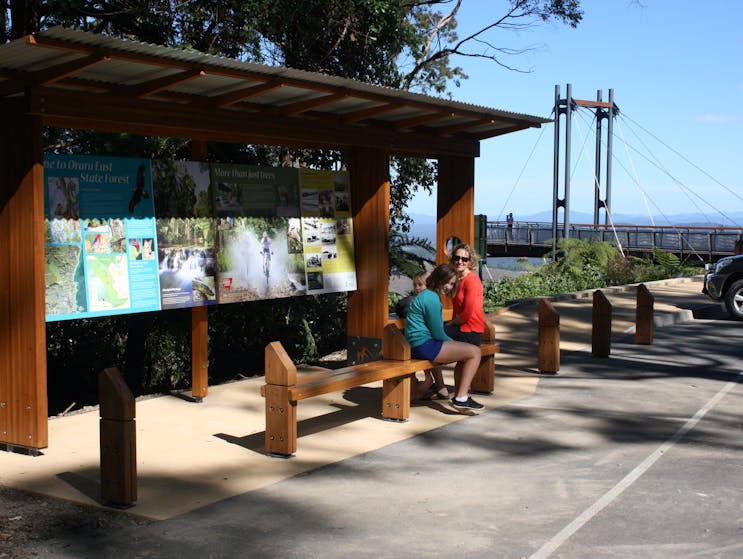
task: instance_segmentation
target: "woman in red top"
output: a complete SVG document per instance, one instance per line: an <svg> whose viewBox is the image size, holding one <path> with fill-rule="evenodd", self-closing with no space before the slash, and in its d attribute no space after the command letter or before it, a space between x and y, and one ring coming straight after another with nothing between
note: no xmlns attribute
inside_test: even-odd
<svg viewBox="0 0 743 559"><path fill-rule="evenodd" d="M452 251L451 262L455 267L459 278L455 292L452 299L453 305L453 319L446 325L446 333L455 340L469 343L473 345L480 346L482 342L485 325L483 291L483 285L477 273L479 256L470 245L462 243L455 246ZM460 391L459 381L461 374L457 366L454 371L455 389L458 395Z"/></svg>

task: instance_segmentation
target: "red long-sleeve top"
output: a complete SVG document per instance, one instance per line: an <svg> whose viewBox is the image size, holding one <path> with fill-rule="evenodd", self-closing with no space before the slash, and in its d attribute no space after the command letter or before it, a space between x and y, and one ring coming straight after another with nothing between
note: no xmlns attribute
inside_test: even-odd
<svg viewBox="0 0 743 559"><path fill-rule="evenodd" d="M461 332L474 332L483 333L485 328L485 323L483 305L483 288L481 280L476 273L470 272L459 283L455 294L453 298L453 316L459 318Z"/></svg>

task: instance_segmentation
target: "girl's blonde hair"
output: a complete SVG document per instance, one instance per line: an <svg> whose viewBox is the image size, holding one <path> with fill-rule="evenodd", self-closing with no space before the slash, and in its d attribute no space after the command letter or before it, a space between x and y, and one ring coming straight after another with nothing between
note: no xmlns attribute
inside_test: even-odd
<svg viewBox="0 0 743 559"><path fill-rule="evenodd" d="M414 282L417 280L421 281L421 282L425 283L430 274L430 273L426 271L422 271L417 273L412 277L412 281Z"/></svg>

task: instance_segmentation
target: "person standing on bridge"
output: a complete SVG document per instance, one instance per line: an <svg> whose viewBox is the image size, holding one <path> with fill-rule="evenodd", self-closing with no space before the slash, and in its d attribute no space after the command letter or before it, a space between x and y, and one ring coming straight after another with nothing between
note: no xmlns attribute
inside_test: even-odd
<svg viewBox="0 0 743 559"><path fill-rule="evenodd" d="M440 265L433 270L426 280L427 289L420 292L412 302L407 314L405 336L411 347L411 356L416 359L424 359L440 364L456 362L461 371L459 382L459 390L449 404L462 414L473 415L484 406L468 396L470 386L479 366L481 354L479 348L467 343L452 340L445 332L442 313L443 309L440 295L449 295L457 282L457 271L450 263Z"/></svg>
<svg viewBox="0 0 743 559"><path fill-rule="evenodd" d="M514 221L513 214L509 212L506 217L507 227L506 235L508 240L512 240L512 233L513 225Z"/></svg>

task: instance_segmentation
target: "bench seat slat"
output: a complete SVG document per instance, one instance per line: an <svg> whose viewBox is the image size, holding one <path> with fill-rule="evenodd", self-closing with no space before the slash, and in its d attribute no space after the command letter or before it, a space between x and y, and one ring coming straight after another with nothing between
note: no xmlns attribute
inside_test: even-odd
<svg viewBox="0 0 743 559"><path fill-rule="evenodd" d="M388 360L380 360L351 366L325 373L312 374L307 377L298 379L296 385L289 388L289 396L291 401L297 401L319 395L347 389L374 382L398 377L431 367L431 363L426 360L413 359L404 361Z"/></svg>

